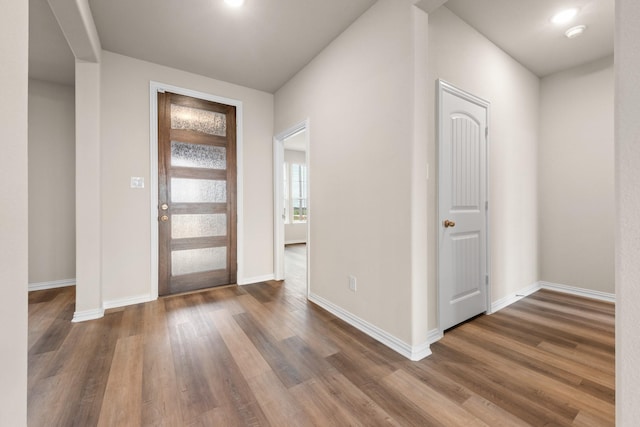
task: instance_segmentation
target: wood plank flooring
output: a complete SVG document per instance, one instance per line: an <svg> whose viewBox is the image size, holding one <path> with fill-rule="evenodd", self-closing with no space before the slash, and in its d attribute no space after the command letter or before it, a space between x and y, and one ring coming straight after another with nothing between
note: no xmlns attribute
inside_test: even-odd
<svg viewBox="0 0 640 427"><path fill-rule="evenodd" d="M614 426L614 306L610 304L542 290L491 316L481 316L450 331L432 347L432 357L412 363L304 299L304 246L287 248L288 280L204 291L111 311L102 319L72 325L74 287L32 292L29 296L29 356L28 426L379 426Z"/></svg>

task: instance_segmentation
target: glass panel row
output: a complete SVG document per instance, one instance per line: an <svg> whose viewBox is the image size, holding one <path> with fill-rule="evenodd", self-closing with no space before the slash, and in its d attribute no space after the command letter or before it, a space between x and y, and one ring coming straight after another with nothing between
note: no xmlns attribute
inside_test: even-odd
<svg viewBox="0 0 640 427"><path fill-rule="evenodd" d="M226 148L222 147L196 144L192 144L175 141L171 141L171 166L202 168L222 170L226 170Z"/></svg>
<svg viewBox="0 0 640 427"><path fill-rule="evenodd" d="M171 178L171 201L175 203L226 203L227 199L227 182L223 180L195 179L187 178Z"/></svg>
<svg viewBox="0 0 640 427"><path fill-rule="evenodd" d="M172 104L171 107L171 129L177 129L192 130L212 135L222 136L226 136L226 115L220 113L194 108Z"/></svg>
<svg viewBox="0 0 640 427"><path fill-rule="evenodd" d="M227 267L227 247L215 247L209 248L171 251L171 265L172 275L175 276L208 271L223 269Z"/></svg>
<svg viewBox="0 0 640 427"><path fill-rule="evenodd" d="M173 239L202 237L223 236L227 235L227 214L181 214L179 215L172 215L171 220L171 234Z"/></svg>

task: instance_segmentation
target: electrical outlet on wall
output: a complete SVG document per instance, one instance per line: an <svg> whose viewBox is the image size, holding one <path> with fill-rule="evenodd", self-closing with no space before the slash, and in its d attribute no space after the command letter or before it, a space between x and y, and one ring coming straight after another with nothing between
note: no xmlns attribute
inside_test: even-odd
<svg viewBox="0 0 640 427"><path fill-rule="evenodd" d="M352 275L349 275L349 290L353 291L351 292L356 292L357 288L356 277Z"/></svg>

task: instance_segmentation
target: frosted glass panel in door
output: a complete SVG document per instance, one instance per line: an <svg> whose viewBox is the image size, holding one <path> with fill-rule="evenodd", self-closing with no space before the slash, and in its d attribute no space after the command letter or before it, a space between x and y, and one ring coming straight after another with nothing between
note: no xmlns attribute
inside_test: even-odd
<svg viewBox="0 0 640 427"><path fill-rule="evenodd" d="M189 178L171 178L171 201L175 203L226 203L227 198L226 192L227 182L223 180L193 179Z"/></svg>
<svg viewBox="0 0 640 427"><path fill-rule="evenodd" d="M176 239L183 238L192 238L203 237L222 236L226 236L227 227L226 214L180 214L176 215L172 215L171 222L172 238Z"/></svg>
<svg viewBox="0 0 640 427"><path fill-rule="evenodd" d="M171 141L171 166L202 168L222 170L226 170L226 148L218 146L184 143L185 142Z"/></svg>
<svg viewBox="0 0 640 427"><path fill-rule="evenodd" d="M172 104L171 107L171 128L176 129L191 130L217 136L226 136L226 118L225 114L215 112L201 109Z"/></svg>
<svg viewBox="0 0 640 427"><path fill-rule="evenodd" d="M176 276L214 270L225 269L227 265L227 247L215 247L211 248L195 249L171 251L171 265L172 275Z"/></svg>
<svg viewBox="0 0 640 427"><path fill-rule="evenodd" d="M236 107L169 92L158 93L158 242L158 295L164 295L229 284L237 282L237 214L236 203L237 195L236 132Z"/></svg>

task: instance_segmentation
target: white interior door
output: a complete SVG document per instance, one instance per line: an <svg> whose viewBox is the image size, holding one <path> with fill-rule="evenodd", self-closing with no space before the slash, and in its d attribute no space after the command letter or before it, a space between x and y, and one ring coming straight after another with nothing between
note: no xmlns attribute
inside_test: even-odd
<svg viewBox="0 0 640 427"><path fill-rule="evenodd" d="M439 122L438 126L439 172L439 262L438 277L440 330L443 331L487 310L488 305L487 226L488 205L487 182L487 159L488 113L489 103L454 87L444 81L439 81Z"/></svg>

